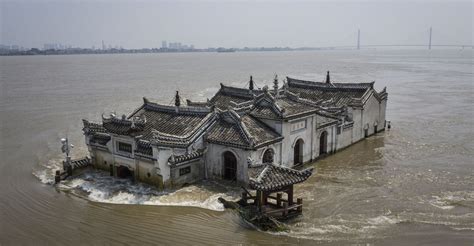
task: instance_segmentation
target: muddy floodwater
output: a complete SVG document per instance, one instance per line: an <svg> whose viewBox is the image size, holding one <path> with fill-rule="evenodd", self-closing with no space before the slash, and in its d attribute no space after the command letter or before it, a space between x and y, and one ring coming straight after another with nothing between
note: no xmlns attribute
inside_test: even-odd
<svg viewBox="0 0 474 246"><path fill-rule="evenodd" d="M435 50L399 50L208 53L0 57L1 96L0 101L0 245L105 244L267 244L336 245L352 243L390 245L419 244L446 245L474 245L474 112L473 49ZM101 114L114 111L118 114L128 113L141 104L143 96L162 103L171 103L176 89L185 97L194 100L205 100L218 90L220 82L235 86L245 86L251 74L259 87L272 82L274 74L310 79L323 80L327 70L331 71L333 81L361 82L375 81L377 91L386 86L388 93L387 120L391 121L392 129L373 136L335 154L311 164L317 172L306 182L295 186L296 197L304 197L303 216L289 222L290 231L276 234L255 230L239 218L234 212L226 210L216 201L219 196L230 198L238 196L239 190L214 181L207 181L178 190L161 191L146 185L109 177L107 173L91 170L53 187L53 172L61 166L60 138L67 136L74 145L73 156L81 157L87 154L81 130L83 118L99 122Z"/></svg>

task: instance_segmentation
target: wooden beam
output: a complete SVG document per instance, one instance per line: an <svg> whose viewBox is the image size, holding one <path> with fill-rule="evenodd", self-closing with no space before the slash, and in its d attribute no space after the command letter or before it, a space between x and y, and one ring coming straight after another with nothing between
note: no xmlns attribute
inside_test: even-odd
<svg viewBox="0 0 474 246"><path fill-rule="evenodd" d="M287 190L288 200L288 205L290 205L290 207L293 203L293 185L290 185L288 191Z"/></svg>

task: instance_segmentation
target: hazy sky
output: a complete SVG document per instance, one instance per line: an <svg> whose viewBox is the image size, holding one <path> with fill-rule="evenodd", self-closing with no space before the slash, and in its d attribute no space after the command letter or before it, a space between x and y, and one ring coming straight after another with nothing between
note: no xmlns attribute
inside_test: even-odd
<svg viewBox="0 0 474 246"><path fill-rule="evenodd" d="M433 26L433 44L471 44L473 39L473 5L472 1L326 1L297 2L290 1L139 1L0 1L0 43L42 48L44 43L60 43L83 47L100 46L103 39L106 44L118 45L126 48L161 47L161 40L177 41L187 44L193 44L199 48L224 46L229 47L289 46L294 47L311 46L356 45L357 29L361 28L361 44L427 44L429 27Z"/></svg>

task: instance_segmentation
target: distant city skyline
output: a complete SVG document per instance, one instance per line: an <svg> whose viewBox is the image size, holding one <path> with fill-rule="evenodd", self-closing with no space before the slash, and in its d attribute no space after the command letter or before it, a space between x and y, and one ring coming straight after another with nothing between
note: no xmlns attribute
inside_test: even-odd
<svg viewBox="0 0 474 246"><path fill-rule="evenodd" d="M72 47L102 47L102 40L113 47L120 46L131 49L138 48L157 48L164 47L162 41L167 41L167 45L193 45L197 48L220 47L318 47L356 45L358 28L361 32L361 46L369 44L427 44L429 28L433 27L433 44L472 44L473 37L472 16L473 3L469 1L439 2L424 1L376 2L288 2L284 1L270 2L167 2L113 2L104 1L96 2L54 1L0 2L1 20L0 43L6 45L16 45L28 48L44 48L44 44L66 44Z"/></svg>

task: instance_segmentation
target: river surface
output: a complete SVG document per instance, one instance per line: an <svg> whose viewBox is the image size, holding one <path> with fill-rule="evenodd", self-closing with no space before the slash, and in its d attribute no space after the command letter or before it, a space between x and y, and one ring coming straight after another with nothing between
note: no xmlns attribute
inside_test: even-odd
<svg viewBox="0 0 474 246"><path fill-rule="evenodd" d="M103 244L266 244L337 245L354 243L387 245L421 244L444 245L474 245L474 100L473 49L461 50L397 50L218 53L92 55L0 57L1 98L0 105L0 245ZM176 89L185 97L195 100L204 100L217 91L220 82L236 86L245 86L251 74L259 87L271 83L275 74L282 78L287 75L323 81L327 70L331 71L332 81L363 82L376 80L375 88L379 90L386 86L388 93L387 120L392 121L392 129L369 138L333 155L309 165L315 167L316 173L306 182L295 187L296 196L304 198L303 215L289 223L290 231L276 234L255 230L244 222L232 211L224 210L217 200L218 196L235 197L239 191L213 181L207 181L178 190L160 191L146 185L108 177L106 172L88 171L73 179L62 182L57 188L52 185L53 171L59 168L63 157L60 151L60 138L67 136L74 145L73 156L81 157L87 154L81 130L83 118L99 122L101 114L114 111L118 114L128 113L141 105L143 96L162 103L171 103Z"/></svg>

